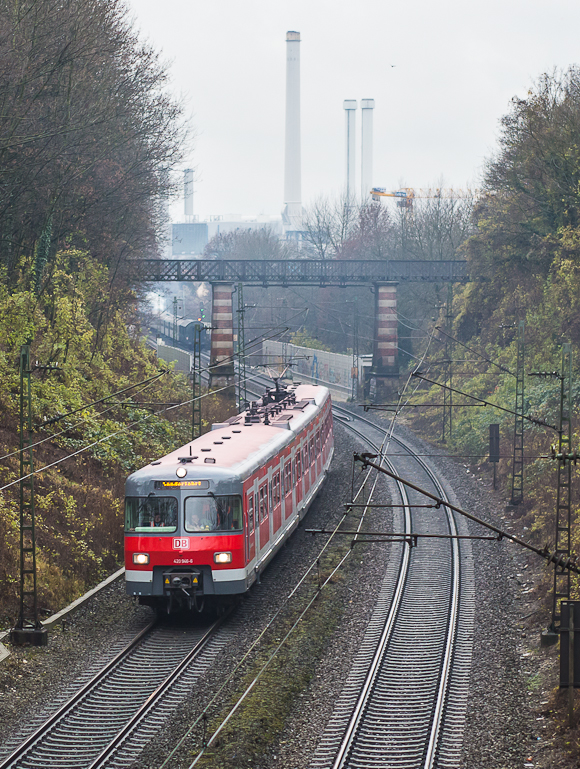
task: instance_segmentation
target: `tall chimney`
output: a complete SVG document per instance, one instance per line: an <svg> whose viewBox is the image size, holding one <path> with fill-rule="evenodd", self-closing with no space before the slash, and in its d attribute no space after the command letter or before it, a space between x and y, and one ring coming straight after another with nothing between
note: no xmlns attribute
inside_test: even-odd
<svg viewBox="0 0 580 769"><path fill-rule="evenodd" d="M286 231L299 232L302 228L301 179L301 146L300 123L300 32L288 31L286 37L287 47L286 90L285 160L284 197L283 223Z"/></svg>
<svg viewBox="0 0 580 769"><path fill-rule="evenodd" d="M361 102L362 126L361 155L361 192L363 204L370 200L369 195L373 182L373 112L375 104L374 99L363 99Z"/></svg>
<svg viewBox="0 0 580 769"><path fill-rule="evenodd" d="M184 169L184 211L185 217L193 217L193 169Z"/></svg>
<svg viewBox="0 0 580 769"><path fill-rule="evenodd" d="M354 202L355 192L356 147L355 140L356 133L355 122L357 104L356 100L345 100L343 104L346 116L346 199L348 203Z"/></svg>

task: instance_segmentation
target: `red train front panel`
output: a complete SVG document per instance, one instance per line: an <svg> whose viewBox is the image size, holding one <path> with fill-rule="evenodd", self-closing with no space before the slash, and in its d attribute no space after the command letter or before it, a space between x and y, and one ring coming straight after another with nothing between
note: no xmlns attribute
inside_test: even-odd
<svg viewBox="0 0 580 769"><path fill-rule="evenodd" d="M198 598L233 595L245 592L305 513L321 485L332 457L332 423L330 397L324 387L303 386L295 389L301 396L315 394L310 400L288 399L284 428L278 427L275 419L249 421L248 416L243 414L132 475L126 485L125 563L127 592L147 604L198 606ZM293 418L296 431L289 430L287 425Z"/></svg>

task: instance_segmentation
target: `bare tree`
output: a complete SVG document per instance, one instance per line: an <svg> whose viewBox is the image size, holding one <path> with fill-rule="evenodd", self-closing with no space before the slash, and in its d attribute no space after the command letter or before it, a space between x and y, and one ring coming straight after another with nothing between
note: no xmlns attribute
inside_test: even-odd
<svg viewBox="0 0 580 769"><path fill-rule="evenodd" d="M57 248L72 244L87 249L110 268L112 278L118 278L121 265L134 253L155 253L158 226L163 216L163 204L172 187L171 169L179 159L184 134L180 119L180 108L165 94L166 72L153 51L140 43L127 21L125 5L119 0L0 0L0 257L11 280L22 261L47 269L45 278L50 276L51 261ZM42 246L42 259L38 259L38 242L50 242L48 252Z"/></svg>
<svg viewBox="0 0 580 769"><path fill-rule="evenodd" d="M396 252L396 258L405 259L444 260L457 258L457 252L460 246L473 231L473 218L474 196L468 193L462 194L457 197L442 197L418 198L414 200L412 209L399 207L395 224L393 248Z"/></svg>
<svg viewBox="0 0 580 769"><path fill-rule="evenodd" d="M204 258L229 259L286 259L295 256L295 245L291 242L282 241L269 227L258 229L244 229L242 224L240 229L231 232L218 234L211 239L204 249Z"/></svg>
<svg viewBox="0 0 580 769"><path fill-rule="evenodd" d="M311 206L306 208L303 217L303 242L314 258L322 259L335 258L339 257L342 249L353 235L357 224L358 214L358 208L350 204L344 195L335 199L320 196Z"/></svg>

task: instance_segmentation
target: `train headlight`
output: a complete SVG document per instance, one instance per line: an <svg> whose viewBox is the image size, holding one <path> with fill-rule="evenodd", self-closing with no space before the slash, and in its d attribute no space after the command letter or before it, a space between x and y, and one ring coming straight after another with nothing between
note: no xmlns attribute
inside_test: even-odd
<svg viewBox="0 0 580 769"><path fill-rule="evenodd" d="M137 565L147 565L150 561L150 557L148 553L133 553L133 563Z"/></svg>
<svg viewBox="0 0 580 769"><path fill-rule="evenodd" d="M187 474L187 469L183 465L178 467L176 471L176 475L180 478L184 478Z"/></svg>
<svg viewBox="0 0 580 769"><path fill-rule="evenodd" d="M224 564L232 562L232 552L216 552L214 555L214 562L217 564Z"/></svg>

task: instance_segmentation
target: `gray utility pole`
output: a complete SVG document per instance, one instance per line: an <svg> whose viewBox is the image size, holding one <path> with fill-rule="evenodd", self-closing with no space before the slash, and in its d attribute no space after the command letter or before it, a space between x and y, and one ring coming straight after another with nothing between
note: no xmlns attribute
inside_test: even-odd
<svg viewBox="0 0 580 769"><path fill-rule="evenodd" d="M202 422L201 411L201 337L202 325L200 323L195 325L194 330L194 340L192 368L191 374L192 376L192 441L201 436Z"/></svg>
<svg viewBox="0 0 580 769"><path fill-rule="evenodd" d="M19 496L20 508L20 599L19 617L16 626L11 630L10 641L15 645L31 644L41 646L47 645L48 639L47 630L41 625L38 615L36 557L35 520L33 469L32 408L30 354L30 342L21 347L20 356L20 418L19 422L20 454L19 470L20 474Z"/></svg>
<svg viewBox="0 0 580 769"><path fill-rule="evenodd" d="M243 283L238 283L238 308L237 312L238 316L237 351L238 363L238 377L237 381L238 385L237 399L238 411L242 411L245 407L247 400L246 375L245 331L244 318L245 309L243 295Z"/></svg>
<svg viewBox="0 0 580 769"><path fill-rule="evenodd" d="M352 401L354 402L358 400L359 379L359 342L358 319L358 308L357 299L356 296L353 305L353 334L352 357L352 369L351 373L352 381Z"/></svg>
<svg viewBox="0 0 580 769"><path fill-rule="evenodd" d="M571 461L558 461L558 474L555 541L555 555L561 559L561 564L571 557ZM562 346L562 368L560 380L561 388L559 432L559 455L564 456L571 453L572 429L571 419L572 415L572 359L571 346L568 342ZM570 599L570 572L556 563L554 570L554 583L552 621L552 626L554 630L558 629L561 622L561 601Z"/></svg>
<svg viewBox="0 0 580 769"><path fill-rule="evenodd" d="M177 342L178 338L178 328L177 324L178 316L178 301L177 296L174 296L173 305L173 327L172 332L173 343Z"/></svg>
<svg viewBox="0 0 580 769"><path fill-rule="evenodd" d="M453 350L452 340L450 337L452 333L452 317L453 287L451 282L448 287L448 291L446 307L446 330L445 355L446 359L445 382L446 386L443 392L444 403L443 408L442 439L443 443L452 438L452 420L453 394L452 390L453 374L452 360Z"/></svg>
<svg viewBox="0 0 580 769"><path fill-rule="evenodd" d="M511 505L519 505L523 500L524 468L524 350L525 321L520 321L518 327L516 379L515 416L513 450L512 478Z"/></svg>

